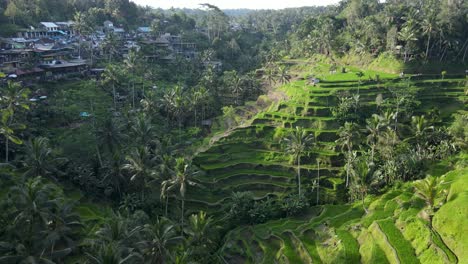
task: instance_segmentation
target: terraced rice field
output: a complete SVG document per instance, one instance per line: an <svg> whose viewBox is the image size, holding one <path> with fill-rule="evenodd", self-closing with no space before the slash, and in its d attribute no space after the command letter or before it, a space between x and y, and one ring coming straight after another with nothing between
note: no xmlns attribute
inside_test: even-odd
<svg viewBox="0 0 468 264"><path fill-rule="evenodd" d="M360 204L328 205L317 207L321 209L318 214L309 216L304 219L296 219L292 218L277 220L254 226L240 227L230 232L227 236L224 253L226 263L464 263L461 257L463 253L449 243L452 236L437 232L441 227L454 230L464 227L464 223L453 224L449 227L440 224L430 228L428 222L420 217L424 202L414 194L412 183L408 183L397 189L391 190L382 196L369 198L366 202L369 212L365 213ZM453 180L456 173L458 181L445 188L457 194L456 200L460 196L467 195L466 191L457 187L462 181L468 180L468 172L465 168L442 176L447 181ZM452 205L448 203L439 210Z"/></svg>
<svg viewBox="0 0 468 264"><path fill-rule="evenodd" d="M291 129L297 126L303 127L315 136L316 144L311 151L301 158L302 185L305 190L309 189L319 170L316 163L317 158L321 158L320 175L321 193L325 196L322 200L326 202L340 202L343 183L343 157L335 144L338 129L342 124L333 118L332 111L338 101L337 93L344 91L355 95L359 89L361 106L374 110L376 96L380 94L386 99L392 96L390 90L396 86L403 86L414 91L417 99L421 102L415 115L422 114L432 108L438 109L444 122L453 112L464 108L467 97L464 93L465 83L465 76L446 76L444 80L437 76L413 76L408 81L395 75L380 73L379 81L376 81L376 72L367 72L360 82L354 73L314 75L312 66L310 72L304 74L303 80L296 80L279 88L279 91L287 95L288 99L278 102L251 119L250 125L233 129L217 140L205 151L198 154L193 161L206 173L197 179L205 188L199 191L195 188L189 189L187 196L189 207L195 210L203 209L215 214L223 203L235 191L252 191L257 199L269 196L279 196L296 190L296 166L290 162L290 157L282 149L281 140ZM307 79L311 76L322 76L322 81L316 86L309 85Z"/></svg>

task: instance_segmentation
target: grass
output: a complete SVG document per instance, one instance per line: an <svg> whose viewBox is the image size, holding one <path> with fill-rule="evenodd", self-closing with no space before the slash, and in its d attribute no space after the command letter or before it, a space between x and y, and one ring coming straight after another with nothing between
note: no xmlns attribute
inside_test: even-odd
<svg viewBox="0 0 468 264"><path fill-rule="evenodd" d="M363 230L360 235L358 239L360 244L359 253L361 257L360 261L365 264L372 264L376 263L383 264L389 263L385 254L385 253L375 241L372 235L367 230Z"/></svg>
<svg viewBox="0 0 468 264"><path fill-rule="evenodd" d="M389 242L393 247L396 251L399 259L401 263L409 264L414 263L420 263L417 258L415 254L414 250L409 242L405 240L401 232L396 228L394 223L392 219L381 220L377 221L377 222L381 229L387 237Z"/></svg>
<svg viewBox="0 0 468 264"><path fill-rule="evenodd" d="M451 186L448 198L448 202L437 211L434 217L433 222L434 229L439 233L444 243L453 251L460 261L464 261L468 260L468 239L466 235L468 231L468 170L467 169L463 169L454 171L446 175L446 178L455 178Z"/></svg>

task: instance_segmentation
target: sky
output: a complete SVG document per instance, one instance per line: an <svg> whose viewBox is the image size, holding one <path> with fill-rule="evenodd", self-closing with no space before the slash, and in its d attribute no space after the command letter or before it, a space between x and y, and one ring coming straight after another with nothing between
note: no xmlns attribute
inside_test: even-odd
<svg viewBox="0 0 468 264"><path fill-rule="evenodd" d="M217 6L222 9L237 9L241 8L256 9L279 9L291 7L313 6L335 4L339 2L339 0L131 0L140 5L146 6L146 5L158 8L168 9L172 7L177 8L198 8L200 3L209 3Z"/></svg>

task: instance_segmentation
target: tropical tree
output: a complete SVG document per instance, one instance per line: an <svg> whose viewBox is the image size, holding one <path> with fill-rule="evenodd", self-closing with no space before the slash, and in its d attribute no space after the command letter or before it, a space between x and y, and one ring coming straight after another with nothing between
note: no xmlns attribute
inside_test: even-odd
<svg viewBox="0 0 468 264"><path fill-rule="evenodd" d="M311 147L314 142L313 134L311 134L306 131L301 127L297 127L291 131L287 137L283 139L285 144L285 148L286 152L290 154L295 162L297 163L297 175L298 191L298 195L301 196L301 158L305 153L309 151Z"/></svg>
<svg viewBox="0 0 468 264"><path fill-rule="evenodd" d="M123 248L115 242L107 242L97 246L93 251L89 252L90 251L84 252L87 259L87 263L94 264L119 264L134 263L135 261L140 259L134 251L129 253Z"/></svg>
<svg viewBox="0 0 468 264"><path fill-rule="evenodd" d="M376 183L376 176L377 172L376 171L375 164L365 156L362 156L355 159L355 162L350 171L352 175L352 181L351 191L357 192L360 197L362 202L362 206L366 213L369 213L365 205L365 198L369 191L372 185Z"/></svg>
<svg viewBox="0 0 468 264"><path fill-rule="evenodd" d="M145 263L170 263L173 261L171 251L182 241L182 237L177 235L176 225L169 219L162 217L158 217L155 221L150 224L145 224L141 231L141 240L136 244L143 257Z"/></svg>
<svg viewBox="0 0 468 264"><path fill-rule="evenodd" d="M356 72L356 76L358 77L358 89L357 94L359 95L360 90L361 80L364 75L365 74L361 71L357 71L359 72Z"/></svg>
<svg viewBox="0 0 468 264"><path fill-rule="evenodd" d="M139 57L137 52L133 49L131 50L130 50L127 57L124 61L124 63L126 67L128 73L130 73L130 77L132 85L132 106L134 110L135 108L135 74L138 68L139 64Z"/></svg>
<svg viewBox="0 0 468 264"><path fill-rule="evenodd" d="M112 191L116 190L120 198L122 198L123 189L127 185L128 181L123 172L122 165L124 161L121 153L117 151L117 152L112 153L105 167L104 177L103 177L102 181L106 186L106 191Z"/></svg>
<svg viewBox="0 0 468 264"><path fill-rule="evenodd" d="M50 173L56 171L52 163L58 159L53 158L52 150L49 146L48 139L43 137L37 137L28 141L25 147L25 153L22 162L26 170L25 175L30 176L36 177L41 176L46 176Z"/></svg>
<svg viewBox="0 0 468 264"><path fill-rule="evenodd" d="M156 174L154 169L155 159L151 154L148 147L144 146L140 146L133 148L129 155L127 155L125 159L126 161L122 168L125 170L129 171L131 175L130 180L132 182L139 181L143 183L144 188L147 188L151 182L155 180Z"/></svg>
<svg viewBox="0 0 468 264"><path fill-rule="evenodd" d="M174 177L175 174L173 163L174 160L172 156L167 154L163 154L165 155L162 155L161 159L157 168L157 173L159 174L159 178L164 181L169 180ZM165 199L165 216L167 217L168 212L169 192L167 188L161 188L161 200Z"/></svg>
<svg viewBox="0 0 468 264"><path fill-rule="evenodd" d="M382 123L378 115L373 113L372 117L366 120L366 130L368 134L366 140L367 144L371 147L371 160L374 161L375 151L376 146L378 142L382 128Z"/></svg>
<svg viewBox="0 0 468 264"><path fill-rule="evenodd" d="M110 33L106 35L106 37L103 42L103 48L106 53L107 53L108 57L108 62L111 63L113 59L114 55L118 54L118 49L119 41L114 33Z"/></svg>
<svg viewBox="0 0 468 264"><path fill-rule="evenodd" d="M114 105L114 110L117 110L117 99L116 84L118 84L121 79L122 75L120 68L119 68L115 65L109 64L103 73L103 79L104 83L110 83L112 88L113 101Z"/></svg>
<svg viewBox="0 0 468 264"><path fill-rule="evenodd" d="M0 130L0 134L4 135L5 139L5 160L7 164L9 161L9 140L16 144L22 144L22 140L18 138L15 134L15 130L24 129L26 125L16 122L15 113L22 109L25 110L29 110L28 99L29 93L29 89L25 88L19 83L9 81L6 87L0 91L0 109L1 119Z"/></svg>
<svg viewBox="0 0 468 264"><path fill-rule="evenodd" d="M151 117L145 114L140 114L134 118L132 124L130 128L130 133L137 146L150 146L158 143L158 140L154 137L156 137L156 127L152 123Z"/></svg>
<svg viewBox="0 0 468 264"><path fill-rule="evenodd" d="M424 200L426 204L429 218L429 224L432 229L432 220L433 216L437 209L436 202L438 199L442 198L442 194L444 194L444 189L440 186L444 184L444 180L438 180L438 178L433 176L428 176L427 178L418 181L414 183L414 188L417 196Z"/></svg>
<svg viewBox="0 0 468 264"><path fill-rule="evenodd" d="M421 141L426 133L427 131L435 129L434 128L434 127L429 125L429 123L427 119L426 119L424 115L420 116L412 116L412 121L411 119L412 127L415 137L418 140L416 141Z"/></svg>
<svg viewBox="0 0 468 264"><path fill-rule="evenodd" d="M408 60L408 56L411 51L411 48L412 42L417 40L415 29L411 26L408 25L404 27L401 30L398 34L398 38L405 43L404 48L404 62L407 62Z"/></svg>
<svg viewBox="0 0 468 264"><path fill-rule="evenodd" d="M168 180L163 181L161 185L161 192L166 194L172 190L178 188L181 201L181 227L184 228L184 217L185 197L188 186L200 186L200 184L192 180L193 177L199 174L199 170L198 172L191 163L191 161L188 161L183 158L176 158L175 176Z"/></svg>
<svg viewBox="0 0 468 264"><path fill-rule="evenodd" d="M354 123L350 122L346 122L339 130L338 132L339 138L336 142L339 146L341 146L342 151L346 150L347 152L346 177L346 187L350 186L349 185L349 181L350 169L352 167L351 160L353 148L358 139L359 135L358 126Z"/></svg>
<svg viewBox="0 0 468 264"><path fill-rule="evenodd" d="M118 119L110 117L105 119L103 123L97 130L97 139L101 146L105 146L113 156L116 152L121 146L122 144L128 137L123 131L123 126Z"/></svg>
<svg viewBox="0 0 468 264"><path fill-rule="evenodd" d="M81 48L82 34L87 32L89 28L88 23L88 19L84 13L78 11L78 12L75 13L73 19L73 27L76 31L78 34L78 46L79 58L81 58Z"/></svg>
<svg viewBox="0 0 468 264"><path fill-rule="evenodd" d="M287 69L285 66L278 66L278 82L282 84L285 84L290 82L291 78Z"/></svg>
<svg viewBox="0 0 468 264"><path fill-rule="evenodd" d="M187 241L191 250L192 258L201 260L206 258L206 256L212 252L214 244L215 244L212 238L215 231L213 225L213 217L208 217L205 212L202 211L197 214L192 214L189 219L187 227L183 229L188 238Z"/></svg>

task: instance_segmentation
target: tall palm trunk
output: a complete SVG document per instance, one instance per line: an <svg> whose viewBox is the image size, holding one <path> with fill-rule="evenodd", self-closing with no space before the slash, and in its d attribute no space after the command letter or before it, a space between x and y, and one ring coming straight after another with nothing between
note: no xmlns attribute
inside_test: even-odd
<svg viewBox="0 0 468 264"><path fill-rule="evenodd" d="M168 210L168 206L169 196L166 192L166 196L165 211L165 215L167 218Z"/></svg>
<svg viewBox="0 0 468 264"><path fill-rule="evenodd" d="M430 46L431 37L431 33L429 32L427 45L426 49L426 53L425 56L426 54L426 59L428 59L429 50Z"/></svg>
<svg viewBox="0 0 468 264"><path fill-rule="evenodd" d="M352 151L348 150L348 157L346 169L346 187L350 186L349 185L349 177L350 171L349 173L350 166L351 156L351 152ZM348 148L349 150L349 147Z"/></svg>
<svg viewBox="0 0 468 264"><path fill-rule="evenodd" d="M9 142L8 137L5 137L5 162L8 163L9 161Z"/></svg>
<svg viewBox="0 0 468 264"><path fill-rule="evenodd" d="M115 84L114 82L112 83L113 95L114 109L117 110L116 103L116 93Z"/></svg>
<svg viewBox="0 0 468 264"><path fill-rule="evenodd" d="M185 204L184 197L182 197L182 205L181 220L181 234L183 237L183 233L184 219L184 206Z"/></svg>
<svg viewBox="0 0 468 264"><path fill-rule="evenodd" d="M297 170L298 172L297 171L298 175L298 193L300 197L301 195L301 178L300 163L300 156L298 156Z"/></svg>
<svg viewBox="0 0 468 264"><path fill-rule="evenodd" d="M320 182L320 163L321 162L317 161L318 168L317 173L317 193L316 202L318 206L319 203L319 198Z"/></svg>

